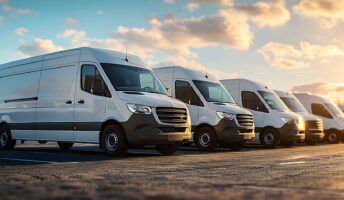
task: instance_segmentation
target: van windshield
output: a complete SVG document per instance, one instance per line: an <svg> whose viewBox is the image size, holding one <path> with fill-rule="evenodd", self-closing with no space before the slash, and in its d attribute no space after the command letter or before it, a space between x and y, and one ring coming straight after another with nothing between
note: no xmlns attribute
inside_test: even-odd
<svg viewBox="0 0 344 200"><path fill-rule="evenodd" d="M258 91L259 93L272 110L285 111L289 110L288 109L286 105L283 102L275 93L266 91Z"/></svg>
<svg viewBox="0 0 344 200"><path fill-rule="evenodd" d="M329 109L332 114L338 117L344 117L344 115L342 111L338 108L339 107L332 103L325 103L325 106Z"/></svg>
<svg viewBox="0 0 344 200"><path fill-rule="evenodd" d="M291 97L281 97L282 101L286 104L288 108L294 112L307 112L303 105L296 99Z"/></svg>
<svg viewBox="0 0 344 200"><path fill-rule="evenodd" d="M211 82L195 80L193 80L193 82L196 86L205 99L209 102L228 103L236 104L235 103L235 102L231 95L223 88L220 84Z"/></svg>
<svg viewBox="0 0 344 200"><path fill-rule="evenodd" d="M116 64L102 63L101 65L112 84L117 91L135 91L152 93L167 94L167 93L163 85L153 72L150 70L142 68L130 66Z"/></svg>

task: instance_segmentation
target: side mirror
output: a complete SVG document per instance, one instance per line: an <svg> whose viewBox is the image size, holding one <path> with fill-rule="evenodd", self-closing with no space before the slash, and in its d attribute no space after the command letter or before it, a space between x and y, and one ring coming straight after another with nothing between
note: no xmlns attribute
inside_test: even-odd
<svg viewBox="0 0 344 200"><path fill-rule="evenodd" d="M171 89L167 87L164 89L166 89L168 96L172 96L171 91Z"/></svg>

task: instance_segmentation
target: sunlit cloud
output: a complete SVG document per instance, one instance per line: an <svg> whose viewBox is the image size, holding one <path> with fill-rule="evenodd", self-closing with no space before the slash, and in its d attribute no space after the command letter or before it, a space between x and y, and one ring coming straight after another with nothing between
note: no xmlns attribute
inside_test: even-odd
<svg viewBox="0 0 344 200"><path fill-rule="evenodd" d="M12 10L13 8L9 5L2 5L1 8L3 11L7 11L7 12Z"/></svg>
<svg viewBox="0 0 344 200"><path fill-rule="evenodd" d="M300 0L293 8L294 11L298 14L307 18L318 20L318 21L323 28L331 28L335 26L338 22L339 21L344 21L344 1L340 0Z"/></svg>
<svg viewBox="0 0 344 200"><path fill-rule="evenodd" d="M57 51L63 50L63 48L59 46L54 44L52 40L45 39L39 38L35 38L33 42L31 44L23 43L18 47L18 51L23 54L29 56L33 56L41 54L54 52Z"/></svg>
<svg viewBox="0 0 344 200"><path fill-rule="evenodd" d="M32 10L30 9L16 9L16 13L19 14L24 15L33 13L32 12Z"/></svg>
<svg viewBox="0 0 344 200"><path fill-rule="evenodd" d="M186 9L190 12L193 12L199 9L199 4L192 2L191 2L186 5Z"/></svg>
<svg viewBox="0 0 344 200"><path fill-rule="evenodd" d="M21 27L15 29L15 34L19 36L24 36L28 31L28 29Z"/></svg>
<svg viewBox="0 0 344 200"><path fill-rule="evenodd" d="M336 56L340 56L344 55L344 51L336 46L332 45L314 45L307 42L300 42L298 49L291 45L277 43L273 42L269 42L257 51L259 55L261 55L265 61L269 62L272 67L280 69L296 69L303 68L309 66L309 62L316 59L320 61L325 61L331 58Z"/></svg>
<svg viewBox="0 0 344 200"><path fill-rule="evenodd" d="M65 21L64 21L67 26L70 27L74 27L78 25L79 23L80 22L76 19L71 17L69 17L65 18Z"/></svg>

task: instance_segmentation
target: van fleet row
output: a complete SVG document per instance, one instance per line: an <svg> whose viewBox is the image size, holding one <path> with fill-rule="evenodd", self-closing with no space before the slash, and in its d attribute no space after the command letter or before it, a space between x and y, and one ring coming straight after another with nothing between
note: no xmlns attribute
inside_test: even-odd
<svg viewBox="0 0 344 200"><path fill-rule="evenodd" d="M344 139L344 116L337 106L328 100L309 94L293 94L283 91L274 91L265 85L245 79L218 80L211 74L178 66L168 66L152 70L144 66L143 62L136 56L107 50L83 47L34 57L0 65L0 115L1 119L0 134L0 148L8 150L14 148L17 140L56 141L61 149L70 149L74 143L96 143L109 155L119 155L125 153L129 147L154 145L161 154L168 155L176 152L177 145L195 143L200 150L210 151L219 145L225 145L234 150L240 150L246 142L258 143L270 148L280 145L288 148L298 142L312 144L326 140L332 144Z"/></svg>

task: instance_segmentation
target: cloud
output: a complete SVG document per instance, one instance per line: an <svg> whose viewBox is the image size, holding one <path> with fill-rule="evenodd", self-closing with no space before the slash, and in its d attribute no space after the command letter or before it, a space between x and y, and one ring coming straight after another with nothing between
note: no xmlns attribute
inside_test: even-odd
<svg viewBox="0 0 344 200"><path fill-rule="evenodd" d="M104 11L102 10L97 10L96 13L98 15L103 15L104 13Z"/></svg>
<svg viewBox="0 0 344 200"><path fill-rule="evenodd" d="M1 8L3 11L11 11L12 9L13 8L9 5L2 5Z"/></svg>
<svg viewBox="0 0 344 200"><path fill-rule="evenodd" d="M74 27L79 24L79 21L77 19L70 17L66 18L65 19L65 24L69 27Z"/></svg>
<svg viewBox="0 0 344 200"><path fill-rule="evenodd" d="M271 66L278 69L294 69L303 68L309 66L309 62L316 59L322 60L331 58L336 56L340 56L344 55L344 51L336 46L332 45L315 45L305 42L300 42L299 45L299 49L298 49L291 45L269 42L256 52L263 57L263 59L270 63Z"/></svg>
<svg viewBox="0 0 344 200"><path fill-rule="evenodd" d="M193 12L199 9L199 4L192 2L191 2L186 5L186 9L190 12Z"/></svg>
<svg viewBox="0 0 344 200"><path fill-rule="evenodd" d="M5 0L0 0L0 4L3 3L7 3L9 1Z"/></svg>
<svg viewBox="0 0 344 200"><path fill-rule="evenodd" d="M2 25L4 23L5 19L4 17L0 16L0 25Z"/></svg>
<svg viewBox="0 0 344 200"><path fill-rule="evenodd" d="M339 21L344 21L344 1L340 0L300 0L293 8L294 11L301 16L312 19L316 19L321 25L321 27L326 28L331 28L335 26L338 22Z"/></svg>
<svg viewBox="0 0 344 200"><path fill-rule="evenodd" d="M258 3L252 4L235 5L234 4L233 9L239 13L246 16L247 17L255 23L256 23L259 28L262 28L267 26L270 27L276 27L284 24L289 21L290 17L290 14L287 8L286 8L284 0L271 0L270 2L262 1L256 2Z"/></svg>
<svg viewBox="0 0 344 200"><path fill-rule="evenodd" d="M18 51L28 56L32 56L41 54L53 52L63 50L63 48L54 44L52 40L50 40L39 38L35 38L33 42L34 43L29 44L25 43L20 44L19 48L18 46Z"/></svg>
<svg viewBox="0 0 344 200"><path fill-rule="evenodd" d="M27 34L28 30L28 29L22 27L18 27L20 28L15 29L15 34L19 36L24 36L26 32Z"/></svg>
<svg viewBox="0 0 344 200"><path fill-rule="evenodd" d="M32 12L32 10L30 9L16 9L16 13L19 14L24 15L33 13Z"/></svg>
<svg viewBox="0 0 344 200"><path fill-rule="evenodd" d="M344 84L336 84L328 82L317 82L313 83L296 86L290 89L295 92L309 92L316 95L320 95L330 99L333 101L338 103L344 105L344 99L343 101L344 91Z"/></svg>

